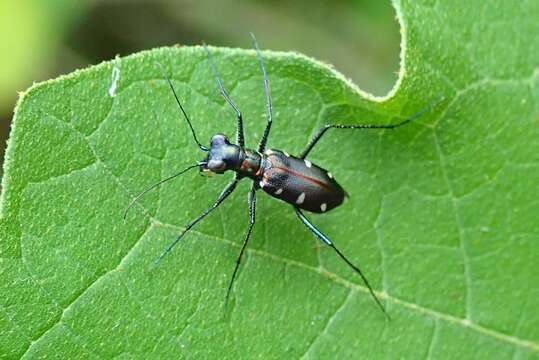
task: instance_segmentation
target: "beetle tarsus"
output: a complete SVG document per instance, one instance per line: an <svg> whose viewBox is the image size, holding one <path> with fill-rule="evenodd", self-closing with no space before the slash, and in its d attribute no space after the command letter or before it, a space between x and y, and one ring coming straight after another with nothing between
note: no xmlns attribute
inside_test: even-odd
<svg viewBox="0 0 539 360"><path fill-rule="evenodd" d="M169 244L163 252L155 261L157 265L177 244L186 233L200 221L208 215L222 203L234 190L238 182L238 179L234 178L223 190L218 198L211 207L207 209L200 215L189 223L182 232L178 235L174 241Z"/></svg>
<svg viewBox="0 0 539 360"><path fill-rule="evenodd" d="M242 257L246 248L248 242L250 238L251 233L255 223L256 199L256 189L254 183L248 195L249 211L249 224L243 243L242 247L236 261L235 267L231 278L228 285L226 294L225 298L224 307L225 313L227 308L231 291L241 263Z"/></svg>
<svg viewBox="0 0 539 360"><path fill-rule="evenodd" d="M346 258L342 252L337 248L331 240L314 225L309 221L298 207L294 207L298 217L305 226L316 236L323 242L327 245L331 247L346 264L350 267L360 276L368 290L370 294L389 321L391 319L385 308L379 299L374 292L372 287L360 269Z"/></svg>

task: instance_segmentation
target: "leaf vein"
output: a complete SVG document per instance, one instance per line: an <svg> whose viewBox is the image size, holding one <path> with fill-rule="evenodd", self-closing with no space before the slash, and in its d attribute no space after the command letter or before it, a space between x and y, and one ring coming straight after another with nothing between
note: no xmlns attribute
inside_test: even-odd
<svg viewBox="0 0 539 360"><path fill-rule="evenodd" d="M539 343L523 339L495 330L477 324L467 319L440 312L436 310L425 307L397 298L391 296L384 292L375 290L376 295L381 299L385 300L409 310L435 319L440 320L461 326L490 337L502 342L507 343L535 352L539 353ZM368 289L363 286L344 279L335 273L329 271L322 268L314 267L298 261L281 257L262 250L247 248L247 252L308 271L313 272L335 283L344 287L355 291L359 291L367 295L369 294ZM197 231L192 228L191 232L205 237L212 240L224 243L237 248L239 245L230 240ZM152 219L153 226L173 229L177 231L183 229L176 225L164 223Z"/></svg>

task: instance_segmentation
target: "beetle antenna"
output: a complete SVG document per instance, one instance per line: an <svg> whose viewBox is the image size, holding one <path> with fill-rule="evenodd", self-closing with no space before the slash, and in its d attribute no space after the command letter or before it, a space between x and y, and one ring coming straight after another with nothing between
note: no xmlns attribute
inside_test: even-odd
<svg viewBox="0 0 539 360"><path fill-rule="evenodd" d="M208 164L205 162L198 162L197 164L193 165L192 165L173 175L161 180L158 182L150 186L138 194L130 203L125 209L123 218L126 219L128 212L134 204L136 204L139 200L142 197L147 193L153 189L168 181L173 179L194 168L196 168Z"/></svg>
<svg viewBox="0 0 539 360"><path fill-rule="evenodd" d="M261 139L258 146L258 152L264 152L271 128L273 115L272 114L272 101L271 97L269 81L267 76L265 64L264 59L259 49L255 36L251 31L250 35L252 40L252 43L257 55L262 73L263 82L264 86L264 92L266 97L267 117L267 122Z"/></svg>
<svg viewBox="0 0 539 360"><path fill-rule="evenodd" d="M225 88L222 80L212 55L207 45L204 43L203 45L208 57L208 60L213 73L216 80L217 86L221 94L227 103L232 107L236 114L237 119L237 123L236 140L238 144L243 147L244 145L244 133L242 113L230 96Z"/></svg>
<svg viewBox="0 0 539 360"><path fill-rule="evenodd" d="M161 70L163 76L166 80L169 86L182 113L190 128L194 140L197 144L200 149L206 152L210 150L205 146L201 144L197 137L193 126L187 114L182 105L173 85L169 77L167 76L163 66L158 62L157 63Z"/></svg>

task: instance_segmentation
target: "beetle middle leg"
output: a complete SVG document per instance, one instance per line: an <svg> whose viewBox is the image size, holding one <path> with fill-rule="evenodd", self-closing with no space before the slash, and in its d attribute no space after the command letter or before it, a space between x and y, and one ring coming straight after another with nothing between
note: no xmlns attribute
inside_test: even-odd
<svg viewBox="0 0 539 360"><path fill-rule="evenodd" d="M236 261L236 264L231 278L229 282L225 299L224 308L226 312L227 308L231 290L241 263L242 257L246 248L248 242L250 238L251 233L255 223L256 199L256 189L254 183L248 195L249 211L249 224L243 243L242 247Z"/></svg>
<svg viewBox="0 0 539 360"><path fill-rule="evenodd" d="M390 319L389 315L386 311L384 307L374 292L373 289L367 279L358 267L348 260L340 250L335 246L331 240L306 218L302 211L298 207L294 207L296 213L298 217L305 226L316 236L324 243L332 248L345 263L351 267L362 279L368 290L373 298L384 313L388 319Z"/></svg>
<svg viewBox="0 0 539 360"><path fill-rule="evenodd" d="M163 257L167 255L172 249L191 228L208 215L215 209L234 191L239 180L236 176L223 190L217 199L210 208L206 209L203 213L193 220L187 224L184 230L178 235L174 241L170 243L157 259L155 261L156 266L161 261Z"/></svg>

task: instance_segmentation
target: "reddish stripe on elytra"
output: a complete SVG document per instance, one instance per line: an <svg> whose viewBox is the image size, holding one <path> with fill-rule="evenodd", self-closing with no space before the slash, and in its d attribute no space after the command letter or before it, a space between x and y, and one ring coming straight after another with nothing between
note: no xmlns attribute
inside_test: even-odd
<svg viewBox="0 0 539 360"><path fill-rule="evenodd" d="M326 183L314 178L300 173L293 170L289 168L279 167L273 167L273 169L283 170L283 171L316 184L325 188L329 190L330 186Z"/></svg>

